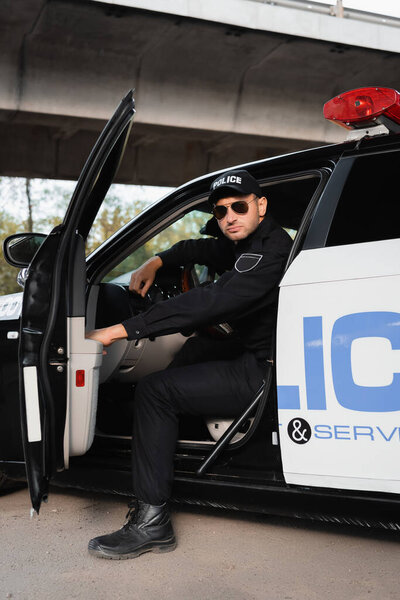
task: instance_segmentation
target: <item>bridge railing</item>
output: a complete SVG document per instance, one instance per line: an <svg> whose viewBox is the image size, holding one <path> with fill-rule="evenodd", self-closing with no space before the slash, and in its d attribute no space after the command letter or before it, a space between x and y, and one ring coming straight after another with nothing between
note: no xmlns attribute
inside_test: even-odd
<svg viewBox="0 0 400 600"><path fill-rule="evenodd" d="M335 4L328 5L314 0L247 0L245 1L257 2L263 4L282 7L293 8L309 12L313 12L340 18L345 18L389 26L400 27L400 18L377 13L370 12L349 8L343 5L343 0L336 0ZM378 11L379 2L376 0L376 6Z"/></svg>

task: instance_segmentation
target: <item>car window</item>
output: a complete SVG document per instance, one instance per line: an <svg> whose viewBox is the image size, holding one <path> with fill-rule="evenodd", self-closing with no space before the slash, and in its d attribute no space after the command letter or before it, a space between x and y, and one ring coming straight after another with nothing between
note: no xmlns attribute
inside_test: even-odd
<svg viewBox="0 0 400 600"><path fill-rule="evenodd" d="M318 175L311 174L303 177L270 182L262 186L263 192L267 199L268 203L267 208L277 221L289 234L293 240L296 235L306 209L319 183L320 179Z"/></svg>
<svg viewBox="0 0 400 600"><path fill-rule="evenodd" d="M305 211L320 180L319 175L312 174L294 176L289 179L268 182L262 185L263 192L266 196L268 201L268 209L281 226L294 238L300 225ZM106 282L113 282L128 285L132 271L137 268L156 253L171 247L175 243L184 239L205 237L199 230L211 219L209 214L199 210L192 210L158 234L152 238L113 268L101 281ZM197 273L200 283L209 276L208 272L196 267ZM211 223L208 232L212 235L216 235L218 230L216 223Z"/></svg>
<svg viewBox="0 0 400 600"><path fill-rule="evenodd" d="M376 155L371 155L357 158L344 187L333 219L327 240L327 246L334 246L391 239L400 237L400 205L397 192L398 182L398 174L400 170L400 152L387 152Z"/></svg>
<svg viewBox="0 0 400 600"><path fill-rule="evenodd" d="M149 240L120 263L116 266L103 278L102 282L112 282L128 285L132 271L137 268L156 253L167 249L180 240L200 238L205 237L199 232L211 216L198 210L193 210L185 215Z"/></svg>
<svg viewBox="0 0 400 600"><path fill-rule="evenodd" d="M116 184L112 184L109 189L103 201L100 209L93 223L86 241L86 255L90 253L94 250L123 226L131 220L153 202L157 200L172 188L167 188L152 186L140 186Z"/></svg>

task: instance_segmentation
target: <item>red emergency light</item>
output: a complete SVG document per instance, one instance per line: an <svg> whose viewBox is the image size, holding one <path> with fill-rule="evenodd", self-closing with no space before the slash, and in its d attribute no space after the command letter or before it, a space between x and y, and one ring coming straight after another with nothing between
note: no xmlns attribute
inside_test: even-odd
<svg viewBox="0 0 400 600"><path fill-rule="evenodd" d="M324 106L323 112L325 118L335 123L348 129L354 129L367 127L379 123L379 118L383 122L385 117L396 124L400 124L400 93L394 89L379 87L367 87L349 91L339 95L328 101Z"/></svg>

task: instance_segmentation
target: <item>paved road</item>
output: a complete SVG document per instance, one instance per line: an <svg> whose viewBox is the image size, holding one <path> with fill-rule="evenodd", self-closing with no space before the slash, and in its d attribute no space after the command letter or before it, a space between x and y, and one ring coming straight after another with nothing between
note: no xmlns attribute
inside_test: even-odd
<svg viewBox="0 0 400 600"><path fill-rule="evenodd" d="M87 541L91 537L120 527L126 510L124 499L99 494L53 491L48 505L43 506L40 516L30 520L28 492L24 490L0 497L0 600L8 598L19 600L68 600L76 598L88 600L104 600L126 598L130 600L321 600L399 599L400 534L344 527L214 510L175 508L173 516L179 544L176 551L166 554L146 554L137 559L126 561L110 561L93 558L86 551Z"/></svg>

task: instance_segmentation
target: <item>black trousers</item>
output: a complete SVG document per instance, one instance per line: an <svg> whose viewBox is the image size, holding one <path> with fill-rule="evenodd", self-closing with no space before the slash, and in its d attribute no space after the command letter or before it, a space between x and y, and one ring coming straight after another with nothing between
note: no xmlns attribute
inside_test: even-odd
<svg viewBox="0 0 400 600"><path fill-rule="evenodd" d="M199 337L189 338L168 369L149 375L140 381L135 391L132 448L133 491L136 497L145 502L155 505L161 504L169 499L173 480L173 459L177 440L179 415L187 414L197 416L234 417L244 411L261 385L264 375L264 368L251 353L247 353L233 342L217 341Z"/></svg>

